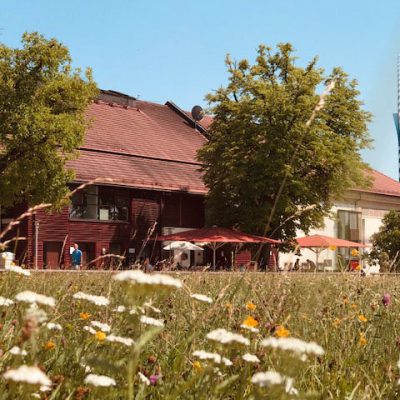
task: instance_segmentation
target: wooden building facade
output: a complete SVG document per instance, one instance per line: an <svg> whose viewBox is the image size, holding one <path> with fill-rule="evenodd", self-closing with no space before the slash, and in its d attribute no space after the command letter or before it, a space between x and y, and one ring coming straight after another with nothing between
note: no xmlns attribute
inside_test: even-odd
<svg viewBox="0 0 400 400"><path fill-rule="evenodd" d="M101 268L101 262L96 261L103 253L125 255L127 264L140 256L156 259L162 256L160 244L146 240L149 230L154 229L153 236L167 232L204 226L204 197L206 190L201 178L200 165L196 159L196 152L206 140L206 127L194 121L171 101L163 105L137 100L132 97L111 91L102 91L100 97L89 108L87 114L90 124L78 158L68 163L68 167L74 170L75 178L70 187L96 180L96 182L77 192L73 197L70 206L57 213L41 210L24 221L12 234L27 238L9 249L15 252L20 263L41 268L67 268L70 264L70 248L77 242L83 253L85 264L92 262L93 268ZM23 208L17 207L2 216L3 227L12 218L20 214Z"/></svg>

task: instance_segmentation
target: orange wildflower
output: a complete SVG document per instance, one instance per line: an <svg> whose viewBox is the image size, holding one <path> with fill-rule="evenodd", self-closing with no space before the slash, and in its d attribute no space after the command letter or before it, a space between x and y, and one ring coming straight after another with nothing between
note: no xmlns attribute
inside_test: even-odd
<svg viewBox="0 0 400 400"><path fill-rule="evenodd" d="M202 370L202 366L200 362L198 361L196 361L192 363L193 368L197 371L200 372Z"/></svg>
<svg viewBox="0 0 400 400"><path fill-rule="evenodd" d="M252 302L248 302L246 305L246 309L252 311L254 311L255 310L257 306L253 303Z"/></svg>
<svg viewBox="0 0 400 400"><path fill-rule="evenodd" d="M364 323L368 321L366 317L364 315L360 314L358 317L358 319L359 321Z"/></svg>
<svg viewBox="0 0 400 400"><path fill-rule="evenodd" d="M242 325L246 326L247 327L254 328L258 326L259 324L259 323L254 317L250 316L249 316L243 321Z"/></svg>
<svg viewBox="0 0 400 400"><path fill-rule="evenodd" d="M44 346L45 350L51 350L55 349L56 346L54 342L50 341L48 341Z"/></svg>
<svg viewBox="0 0 400 400"><path fill-rule="evenodd" d="M86 320L90 318L91 315L90 314L85 312L81 312L79 315L82 320Z"/></svg>
<svg viewBox="0 0 400 400"><path fill-rule="evenodd" d="M106 335L105 333L101 331L97 331L95 335L96 339L100 342L102 342L106 339Z"/></svg>
<svg viewBox="0 0 400 400"><path fill-rule="evenodd" d="M290 331L283 326L279 326L277 330L275 332L275 336L280 337L286 337L290 336Z"/></svg>
<svg viewBox="0 0 400 400"><path fill-rule="evenodd" d="M365 334L362 332L360 332L359 345L361 346L365 346L368 342L366 338L365 339Z"/></svg>

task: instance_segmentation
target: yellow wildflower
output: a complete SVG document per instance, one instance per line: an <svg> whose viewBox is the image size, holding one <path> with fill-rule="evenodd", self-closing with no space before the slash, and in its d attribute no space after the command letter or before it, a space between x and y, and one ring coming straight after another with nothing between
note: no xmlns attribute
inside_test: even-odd
<svg viewBox="0 0 400 400"><path fill-rule="evenodd" d="M364 323L368 321L366 317L364 315L360 314L358 317L359 321Z"/></svg>
<svg viewBox="0 0 400 400"><path fill-rule="evenodd" d="M335 318L335 319L332 324L334 324L332 325L336 328L338 328L341 323L341 320L339 318Z"/></svg>
<svg viewBox="0 0 400 400"><path fill-rule="evenodd" d="M256 309L256 305L254 303L250 302L249 301L246 305L246 309L252 311L254 311Z"/></svg>
<svg viewBox="0 0 400 400"><path fill-rule="evenodd" d="M280 337L286 337L290 336L290 331L283 326L279 326L277 330L275 332L275 336Z"/></svg>
<svg viewBox="0 0 400 400"><path fill-rule="evenodd" d="M200 362L198 361L196 361L192 363L193 368L197 371L200 372L202 370L202 366Z"/></svg>
<svg viewBox="0 0 400 400"><path fill-rule="evenodd" d="M247 327L253 328L258 326L259 324L259 323L254 317L250 316L249 316L243 321L242 325L246 326Z"/></svg>
<svg viewBox="0 0 400 400"><path fill-rule="evenodd" d="M362 331L360 334L359 343L360 346L365 346L368 342L366 338L365 339L365 335Z"/></svg>
<svg viewBox="0 0 400 400"><path fill-rule="evenodd" d="M359 255L359 251L356 249L352 249L351 252L351 256L354 257L358 256Z"/></svg>
<svg viewBox="0 0 400 400"><path fill-rule="evenodd" d="M56 346L54 342L50 341L48 341L44 346L45 350L53 350Z"/></svg>
<svg viewBox="0 0 400 400"><path fill-rule="evenodd" d="M89 319L91 315L90 314L85 312L82 312L79 314L81 319L84 320L85 320Z"/></svg>
<svg viewBox="0 0 400 400"><path fill-rule="evenodd" d="M102 342L106 339L106 335L105 333L101 331L97 331L95 335L96 339L100 342Z"/></svg>
<svg viewBox="0 0 400 400"><path fill-rule="evenodd" d="M352 303L351 305L351 309L352 307L353 309L357 308L357 305L354 303Z"/></svg>

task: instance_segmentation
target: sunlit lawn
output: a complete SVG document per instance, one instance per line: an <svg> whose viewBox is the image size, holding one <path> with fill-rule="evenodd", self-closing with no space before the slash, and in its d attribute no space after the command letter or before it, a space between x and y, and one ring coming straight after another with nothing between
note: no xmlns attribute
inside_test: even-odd
<svg viewBox="0 0 400 400"><path fill-rule="evenodd" d="M115 281L109 273L34 273L28 277L8 272L0 275L0 296L14 300L14 305L1 306L0 355L0 399L36 398L51 399L214 399L277 399L281 398L354 399L394 399L400 395L397 389L400 336L400 278L393 276L363 278L348 274L302 274L202 273L174 275L184 286L164 291L162 285L155 287ZM298 338L308 342L314 341L324 349L324 354L303 354L262 346L261 340L276 336L278 345L288 338ZM41 392L38 385L15 381L3 373L24 365L39 367L52 382L47 391ZM39 304L39 309L27 311L30 304L16 301L15 296L27 289L56 299L55 307ZM249 344L222 344L206 338L207 333L221 327L249 338ZM104 296L110 300L110 305L97 305L87 300L72 298L78 292ZM232 365L220 360L205 360L194 352L201 350L216 353L231 361ZM111 386L98 387L87 377L92 374L110 377ZM274 385L271 374L252 379L257 372L277 371L281 380ZM202 294L212 298L212 303L196 300L189 294ZM15 345L28 353L24 356L9 353ZM247 362L241 357L247 353L257 357L259 362ZM134 345L115 340L115 336L136 341ZM48 322L60 324L62 330L48 329ZM153 326L154 321L143 319L143 315L156 320L165 327ZM93 321L109 324L109 330Z"/></svg>

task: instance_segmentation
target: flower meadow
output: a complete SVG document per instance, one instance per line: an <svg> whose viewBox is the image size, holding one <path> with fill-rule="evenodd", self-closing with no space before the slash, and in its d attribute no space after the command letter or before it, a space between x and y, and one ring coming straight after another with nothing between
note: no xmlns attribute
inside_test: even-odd
<svg viewBox="0 0 400 400"><path fill-rule="evenodd" d="M11 270L0 274L0 399L300 399L394 399L400 397L400 286L398 276L362 277L350 274L292 274L236 273L147 274L140 271L125 271L118 273L21 272Z"/></svg>

